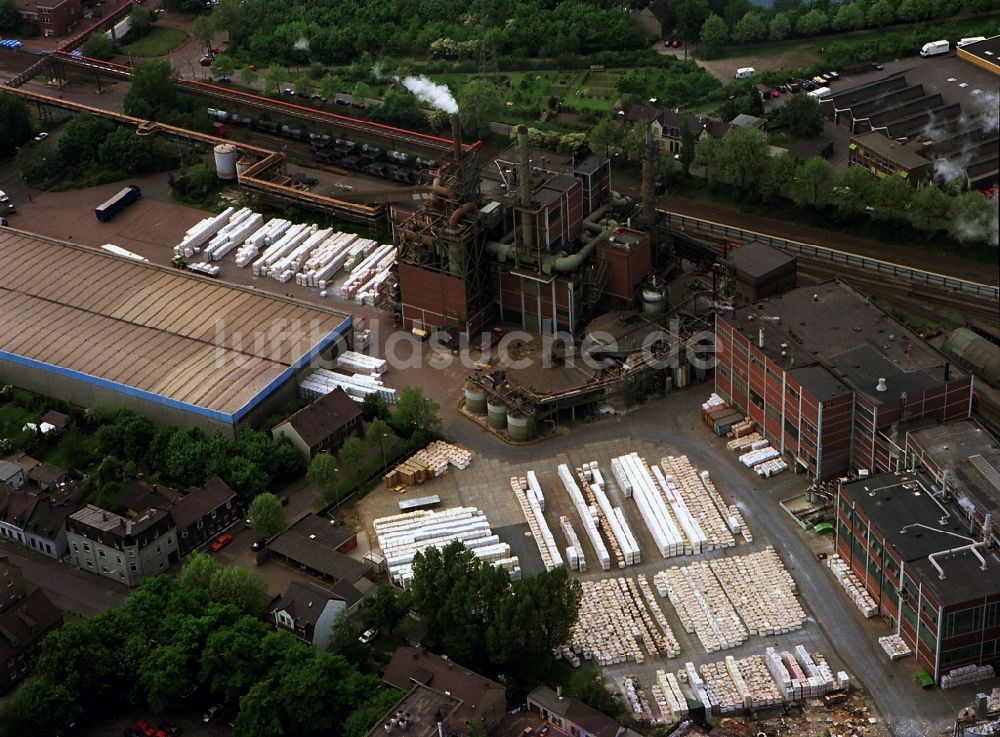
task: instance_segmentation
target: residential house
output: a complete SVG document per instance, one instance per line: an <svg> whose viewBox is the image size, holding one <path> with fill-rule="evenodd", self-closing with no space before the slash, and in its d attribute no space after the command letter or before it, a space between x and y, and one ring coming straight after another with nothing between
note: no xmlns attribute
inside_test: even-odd
<svg viewBox="0 0 1000 737"><path fill-rule="evenodd" d="M696 140L705 137L720 139L733 128L733 124L700 116L682 114L675 110L664 110L653 107L640 105L631 105L624 118L627 125L646 124L651 125L653 141L659 154L676 154L680 152L682 141L682 130L686 123Z"/></svg>
<svg viewBox="0 0 1000 737"><path fill-rule="evenodd" d="M653 0L647 6L633 16L647 34L656 34L661 39L667 39L672 33L675 23L673 15L664 0Z"/></svg>
<svg viewBox="0 0 1000 737"><path fill-rule="evenodd" d="M343 389L338 387L328 394L319 397L306 407L293 414L289 418L272 429L272 436L276 439L282 436L287 437L300 452L307 463L319 452L329 452L337 450L350 435L359 436L363 433L362 414L360 408Z"/></svg>
<svg viewBox="0 0 1000 737"><path fill-rule="evenodd" d="M68 516L66 534L72 563L84 569L130 586L137 586L149 577L164 572L172 562L179 560L177 532L169 512L161 509L149 509L135 518L123 517L90 504Z"/></svg>
<svg viewBox="0 0 1000 737"><path fill-rule="evenodd" d="M24 491L0 490L0 536L16 541L22 544L27 544L24 529L33 513L39 501L37 495Z"/></svg>
<svg viewBox="0 0 1000 737"><path fill-rule="evenodd" d="M39 32L44 37L61 37L66 35L69 30L75 26L82 16L81 0L15 0L15 7L18 13L24 20L36 24Z"/></svg>
<svg viewBox="0 0 1000 737"><path fill-rule="evenodd" d="M5 460L0 461L0 489L15 490L20 489L25 484L25 474L24 470L20 464Z"/></svg>
<svg viewBox="0 0 1000 737"><path fill-rule="evenodd" d="M28 592L20 569L5 558L0 558L0 630L0 693L4 693L29 674L40 652L40 644L45 635L62 624L62 613L52 603L45 593L38 589Z"/></svg>
<svg viewBox="0 0 1000 737"><path fill-rule="evenodd" d="M555 690L545 685L540 685L528 695L527 704L529 710L537 712L558 731L570 737L640 737L634 730L622 726L609 717L578 700L562 696L561 690Z"/></svg>
<svg viewBox="0 0 1000 737"><path fill-rule="evenodd" d="M170 510L178 535L181 556L185 555L217 535L240 519L241 510L235 492L217 476L201 487L192 487L182 496L172 503Z"/></svg>
<svg viewBox="0 0 1000 737"><path fill-rule="evenodd" d="M128 516L135 517L150 509L169 509L183 497L177 490L160 484L149 484L139 479L127 479L122 494L122 506L128 511Z"/></svg>
<svg viewBox="0 0 1000 737"><path fill-rule="evenodd" d="M762 131L766 131L768 119L747 114L741 113L734 118L731 122L732 127L746 127L755 128Z"/></svg>
<svg viewBox="0 0 1000 737"><path fill-rule="evenodd" d="M67 518L81 508L74 495L55 497L40 495L31 515L23 529L25 546L61 561L66 554L68 549L66 533Z"/></svg>
<svg viewBox="0 0 1000 737"><path fill-rule="evenodd" d="M296 638L323 651L327 650L332 634L333 624L342 611L352 612L357 609L363 598L362 594L350 584L342 580L328 589L309 582L291 581L284 593L273 606L271 612L276 626L292 633Z"/></svg>
<svg viewBox="0 0 1000 737"><path fill-rule="evenodd" d="M462 701L457 708L443 719L448 732L465 735L472 726L489 735L505 717L507 704L505 687L500 684L474 672L470 671L448 659L414 647L399 647L383 673L384 682L406 693L417 687L426 687Z"/></svg>

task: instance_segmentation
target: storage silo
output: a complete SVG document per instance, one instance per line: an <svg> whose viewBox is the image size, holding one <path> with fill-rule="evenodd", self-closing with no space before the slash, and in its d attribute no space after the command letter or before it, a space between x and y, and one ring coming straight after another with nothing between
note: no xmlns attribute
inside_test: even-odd
<svg viewBox="0 0 1000 737"><path fill-rule="evenodd" d="M509 439L515 441L528 441L535 437L536 430L534 416L511 410L507 415L507 427Z"/></svg>
<svg viewBox="0 0 1000 737"><path fill-rule="evenodd" d="M507 413L508 409L505 403L496 400L491 400L487 402L487 423L489 427L498 430L506 429L507 425Z"/></svg>
<svg viewBox="0 0 1000 737"><path fill-rule="evenodd" d="M238 178L242 178L245 173L256 161L253 157L243 156L236 161L236 172Z"/></svg>
<svg viewBox="0 0 1000 737"><path fill-rule="evenodd" d="M219 179L230 181L236 179L237 175L236 163L235 159L236 151L235 147L230 144L219 144L214 147L214 155L216 168Z"/></svg>
<svg viewBox="0 0 1000 737"><path fill-rule="evenodd" d="M475 415L482 416L487 414L486 391L472 384L467 384L464 391L465 399L465 407L468 412Z"/></svg>

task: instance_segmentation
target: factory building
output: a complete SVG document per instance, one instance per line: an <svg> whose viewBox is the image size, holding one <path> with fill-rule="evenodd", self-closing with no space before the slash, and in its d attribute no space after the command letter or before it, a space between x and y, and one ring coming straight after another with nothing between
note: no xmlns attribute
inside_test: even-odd
<svg viewBox="0 0 1000 737"><path fill-rule="evenodd" d="M230 435L267 417L277 406L295 396L297 374L318 356L327 356L341 340L349 340L352 318L325 309L239 287L215 282L210 279L4 228L0 237L0 363L0 381L83 406L128 407L164 425L196 426Z"/></svg>
<svg viewBox="0 0 1000 737"><path fill-rule="evenodd" d="M879 612L913 650L918 666L930 672L936 681L955 668L970 665L1000 665L1000 562L994 537L988 530L984 537L969 524L963 510L923 473L902 472L882 474L841 482L837 498L837 554L847 562L877 604Z"/></svg>
<svg viewBox="0 0 1000 737"><path fill-rule="evenodd" d="M850 469L888 468L898 455L898 447L888 435L897 424L928 416L942 423L968 419L972 408L972 377L950 365L947 359L844 282L834 281L807 288L802 288L716 316L717 363L715 374L715 391L737 409L755 419L764 436L787 457L794 468L819 480L844 474Z"/></svg>
<svg viewBox="0 0 1000 737"><path fill-rule="evenodd" d="M995 36L979 42L956 48L957 57L962 59L994 74L1000 76L1000 36Z"/></svg>

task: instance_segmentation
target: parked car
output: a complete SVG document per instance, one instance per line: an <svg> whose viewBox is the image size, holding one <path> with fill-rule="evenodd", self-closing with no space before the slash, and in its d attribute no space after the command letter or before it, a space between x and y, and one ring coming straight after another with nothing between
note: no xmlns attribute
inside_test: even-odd
<svg viewBox="0 0 1000 737"><path fill-rule="evenodd" d="M358 639L361 644L368 644L374 640L378 633L377 629L371 628L361 634Z"/></svg>
<svg viewBox="0 0 1000 737"><path fill-rule="evenodd" d="M770 95L771 98L777 98L781 96L781 90L778 88L771 90Z"/></svg>
<svg viewBox="0 0 1000 737"><path fill-rule="evenodd" d="M538 731L538 737L546 737L549 732L549 726L544 724Z"/></svg>
<svg viewBox="0 0 1000 737"><path fill-rule="evenodd" d="M182 734L183 730L180 725L170 722L161 722L158 728L170 737L177 737Z"/></svg>
<svg viewBox="0 0 1000 737"><path fill-rule="evenodd" d="M210 66L212 59L211 57L206 55L199 60L199 64L204 67Z"/></svg>
<svg viewBox="0 0 1000 737"><path fill-rule="evenodd" d="M266 538L262 538L255 541L251 546L251 550L254 552L260 552L265 548L266 544Z"/></svg>
<svg viewBox="0 0 1000 737"><path fill-rule="evenodd" d="M838 80L840 76L838 72L834 71L830 71L828 74L830 79L834 81Z"/></svg>
<svg viewBox="0 0 1000 737"><path fill-rule="evenodd" d="M283 495L278 498L282 507L287 506L289 502L289 498L287 495ZM305 183L313 186L319 182L314 178L306 178Z"/></svg>
<svg viewBox="0 0 1000 737"><path fill-rule="evenodd" d="M217 82L224 84L231 84L233 80L230 76L221 76L217 78Z"/></svg>
<svg viewBox="0 0 1000 737"><path fill-rule="evenodd" d="M876 71L880 71L884 70L884 64L878 63L872 63L872 69Z"/></svg>
<svg viewBox="0 0 1000 737"><path fill-rule="evenodd" d="M351 106L351 100L341 97L336 97L335 100L335 104L343 106Z"/></svg>
<svg viewBox="0 0 1000 737"><path fill-rule="evenodd" d="M672 44L673 48L679 48L683 46L683 42L682 41L678 39L674 39Z"/></svg>
<svg viewBox="0 0 1000 737"><path fill-rule="evenodd" d="M155 734L155 730L150 723L144 720L139 720L135 725L135 729L145 736L149 737Z"/></svg>
<svg viewBox="0 0 1000 737"><path fill-rule="evenodd" d="M4 227L8 226L8 221L6 217L4 217L0 216L0 227Z"/></svg>
<svg viewBox="0 0 1000 737"><path fill-rule="evenodd" d="M40 142L44 140L50 135L46 132L42 132L40 133L34 137L34 141L36 142Z"/></svg>
<svg viewBox="0 0 1000 737"><path fill-rule="evenodd" d="M202 723L210 723L216 719L223 708L221 704L215 704L208 708L202 718Z"/></svg>
<svg viewBox="0 0 1000 737"><path fill-rule="evenodd" d="M233 536L225 533L220 535L209 545L212 552L218 552L232 542Z"/></svg>

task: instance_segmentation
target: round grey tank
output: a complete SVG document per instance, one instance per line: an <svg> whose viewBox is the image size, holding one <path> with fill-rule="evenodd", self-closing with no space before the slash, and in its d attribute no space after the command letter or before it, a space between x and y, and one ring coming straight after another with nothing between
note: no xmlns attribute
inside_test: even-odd
<svg viewBox="0 0 1000 737"><path fill-rule="evenodd" d="M511 440L518 441L527 441L535 438L536 430L534 416L510 412L507 415L507 424L508 436Z"/></svg>
<svg viewBox="0 0 1000 737"><path fill-rule="evenodd" d="M475 415L482 416L487 414L486 392L482 388L467 385L464 391L465 399L465 407L468 412Z"/></svg>
<svg viewBox="0 0 1000 737"><path fill-rule="evenodd" d="M502 430L507 428L507 414L508 408L504 403L490 400L487 404L487 422L490 427L497 430Z"/></svg>

